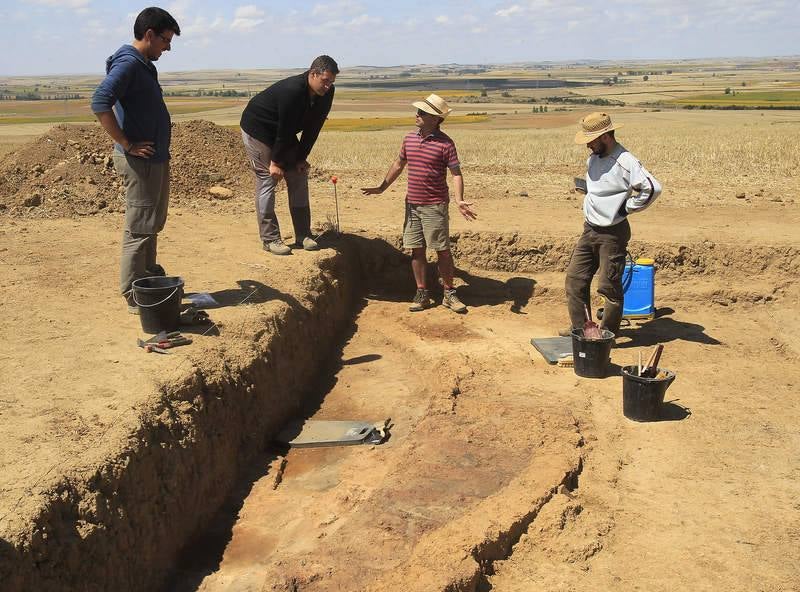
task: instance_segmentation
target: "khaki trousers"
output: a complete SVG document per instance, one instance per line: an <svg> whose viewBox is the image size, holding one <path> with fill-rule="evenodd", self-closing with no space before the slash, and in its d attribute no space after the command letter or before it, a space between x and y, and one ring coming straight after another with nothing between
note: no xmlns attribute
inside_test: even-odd
<svg viewBox="0 0 800 592"><path fill-rule="evenodd" d="M113 158L115 169L121 177L126 193L125 227L123 232L120 271L120 293L126 295L131 289L132 281L150 275L157 262L157 235L165 226L168 208L170 167L169 162L153 163L146 159L126 155L115 152Z"/></svg>

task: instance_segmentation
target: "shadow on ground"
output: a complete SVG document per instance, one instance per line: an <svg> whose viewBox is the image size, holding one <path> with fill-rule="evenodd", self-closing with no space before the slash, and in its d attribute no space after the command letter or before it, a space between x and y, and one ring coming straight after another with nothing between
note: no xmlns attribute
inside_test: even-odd
<svg viewBox="0 0 800 592"><path fill-rule="evenodd" d="M705 327L699 324L676 320L670 316L676 311L670 308L660 308L656 313L656 318L645 322L637 327L630 326L621 328L619 337L629 337L630 341L619 343L615 346L621 349L633 347L644 347L677 340L692 342L710 345L721 345L720 341L705 333Z"/></svg>

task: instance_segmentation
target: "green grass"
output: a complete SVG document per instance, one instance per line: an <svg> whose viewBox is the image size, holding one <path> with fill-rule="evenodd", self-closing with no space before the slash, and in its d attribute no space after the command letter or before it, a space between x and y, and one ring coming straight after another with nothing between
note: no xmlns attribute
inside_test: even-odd
<svg viewBox="0 0 800 592"><path fill-rule="evenodd" d="M79 123L95 121L95 116L90 112L90 99L79 99L66 101L0 101L0 124L55 123ZM237 104L243 103L243 99L219 98L221 99L175 97L165 99L171 115L189 114L228 108Z"/></svg>
<svg viewBox="0 0 800 592"><path fill-rule="evenodd" d="M336 100L346 99L371 100L389 100L393 99L400 100L404 99L409 101L420 100L426 95L418 90L383 90L379 88L375 89L367 90L347 88L336 88ZM443 98L448 99L457 97L474 96L480 94L480 89L466 90L443 90L436 93Z"/></svg>
<svg viewBox="0 0 800 592"><path fill-rule="evenodd" d="M48 115L38 117L26 116L6 116L0 115L0 125L38 124L45 123L85 123L92 122L96 120L95 116L87 115L61 116Z"/></svg>
<svg viewBox="0 0 800 592"><path fill-rule="evenodd" d="M339 118L329 119L325 124L325 130L346 131L374 131L398 127L414 127L414 117L365 117L363 118ZM475 115L453 116L447 119L447 125L460 124L468 124L488 121L489 115Z"/></svg>
<svg viewBox="0 0 800 592"><path fill-rule="evenodd" d="M800 107L800 91L750 91L731 88L732 94L723 93L698 95L672 100L671 104L686 105L712 105L717 106L738 105L755 107L762 106L770 106L774 108L783 106L790 107Z"/></svg>

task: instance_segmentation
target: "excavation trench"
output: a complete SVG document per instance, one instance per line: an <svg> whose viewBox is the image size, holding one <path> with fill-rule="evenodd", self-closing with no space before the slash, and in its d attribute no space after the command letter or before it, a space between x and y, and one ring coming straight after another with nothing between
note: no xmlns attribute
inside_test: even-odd
<svg viewBox="0 0 800 592"><path fill-rule="evenodd" d="M560 487L573 488L583 465L583 436L571 409L549 398L550 382L561 388L571 379L562 374L531 380L528 340L534 325L514 314L541 303L542 324L560 322L563 274L571 244L532 237L464 233L454 238L457 261L471 271L460 274L469 315L457 316L440 306L416 316L405 312L410 282L407 260L396 246L375 238L349 237L305 279L306 297L268 312L257 304L223 330L211 353L174 373L137 410L137 421L115 457L71 471L43 493L38 513L0 542L0 576L5 590L292 590L479 590L494 561L503 558ZM638 245L674 279L686 274L723 273L729 261L796 277L800 258L796 249L753 249L745 258L726 247L707 245ZM291 418L379 420L393 419L391 440L381 446L289 451L284 457L269 447L274 435ZM762 303L783 298L784 285L770 290L756 285L713 295L723 304Z"/></svg>

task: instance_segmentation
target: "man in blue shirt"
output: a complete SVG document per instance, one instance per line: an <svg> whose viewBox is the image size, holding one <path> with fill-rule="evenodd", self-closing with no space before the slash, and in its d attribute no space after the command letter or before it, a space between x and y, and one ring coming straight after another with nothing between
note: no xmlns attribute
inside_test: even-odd
<svg viewBox="0 0 800 592"><path fill-rule="evenodd" d="M126 298L129 312L138 313L132 294L132 282L138 278L166 274L157 261L157 235L165 227L168 205L171 120L165 104L154 64L165 50L169 52L174 35L180 35L180 29L174 18L163 9L152 7L141 11L134 24L134 42L119 49L106 61L106 76L94 92L91 107L103 128L115 142L113 159L116 170L121 175L126 192L126 210L120 273L120 292Z"/></svg>

